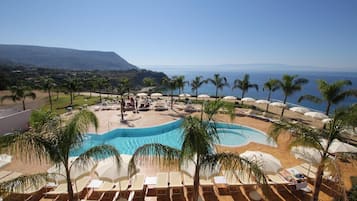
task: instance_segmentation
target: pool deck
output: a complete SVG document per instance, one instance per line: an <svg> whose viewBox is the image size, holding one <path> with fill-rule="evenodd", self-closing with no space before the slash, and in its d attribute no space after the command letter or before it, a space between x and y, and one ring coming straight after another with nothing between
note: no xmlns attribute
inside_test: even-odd
<svg viewBox="0 0 357 201"><path fill-rule="evenodd" d="M116 128L135 127L146 127L153 126L169 122L177 119L186 113L182 111L176 110L174 111L170 109L166 111L153 111L153 110L142 112L135 114L132 112L125 112L127 113L125 117L128 121L125 123L120 123L120 110L115 110L95 111L95 113L99 120L99 127L97 131L98 134L102 134L108 131ZM224 152L232 152L241 153L247 150L256 150L270 153L279 159L283 167L286 168L294 166L303 163L303 161L296 159L288 150L287 144L290 134L286 133L280 137L278 143L278 147L273 147L261 144L253 143L238 147L229 147L217 146L217 150ZM1 170L9 170L21 172L27 174L42 172L47 170L52 164L45 164L37 162L33 159L31 163L28 161L23 161L14 156L13 161L8 165L0 169ZM271 123L244 116L238 116L232 121L225 115L218 115L216 120L219 121L239 124L247 126L266 132L270 129ZM350 176L356 176L357 166L350 163L343 163L339 162L339 164L344 182L347 189L351 188L351 183ZM148 176L155 175L158 169L152 166L148 167L148 165L141 167L141 172ZM328 195L328 191L323 190L320 195L320 199L325 201L334 199ZM229 201L232 200L232 196L219 196L219 200ZM280 195L278 200L298 200L296 199L291 199L295 196L291 195L293 197L283 198ZM90 128L89 132L95 132L94 128ZM90 107L90 109L94 111L94 109Z"/></svg>

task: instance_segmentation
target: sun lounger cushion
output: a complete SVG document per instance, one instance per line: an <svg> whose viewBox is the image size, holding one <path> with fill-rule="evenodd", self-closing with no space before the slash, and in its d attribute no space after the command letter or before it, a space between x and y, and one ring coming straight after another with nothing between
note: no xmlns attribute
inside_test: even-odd
<svg viewBox="0 0 357 201"><path fill-rule="evenodd" d="M180 187L184 186L182 184L182 177L181 172L170 172L169 183L170 183L170 187Z"/></svg>
<svg viewBox="0 0 357 201"><path fill-rule="evenodd" d="M140 174L137 174L135 177L131 187L130 186L130 190L136 191L143 190L144 186L144 184L145 176Z"/></svg>

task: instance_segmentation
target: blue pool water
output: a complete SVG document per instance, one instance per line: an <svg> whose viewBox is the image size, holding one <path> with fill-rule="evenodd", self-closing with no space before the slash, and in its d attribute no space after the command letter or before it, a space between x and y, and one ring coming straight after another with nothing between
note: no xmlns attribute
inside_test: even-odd
<svg viewBox="0 0 357 201"><path fill-rule="evenodd" d="M181 126L183 122L183 118L179 120L158 126L145 128L122 128L114 130L102 135L92 134L86 134L83 145L79 148L71 151L71 156L76 156L94 146L104 144L108 144L117 148L121 154L133 154L137 148L145 144L154 143L161 143L175 148L180 149L183 140L182 137L183 130ZM216 123L220 141L216 143L227 146L240 146L248 143L253 142L275 146L273 143L269 143L265 134L257 130L250 128L234 124Z"/></svg>

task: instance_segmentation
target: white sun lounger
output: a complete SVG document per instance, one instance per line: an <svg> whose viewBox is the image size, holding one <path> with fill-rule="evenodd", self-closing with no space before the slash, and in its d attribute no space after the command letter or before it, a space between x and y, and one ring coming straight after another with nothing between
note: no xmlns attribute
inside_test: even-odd
<svg viewBox="0 0 357 201"><path fill-rule="evenodd" d="M157 173L157 183L155 187L156 193L156 195L158 199L165 198L169 197L169 174L166 172L159 172L161 173Z"/></svg>
<svg viewBox="0 0 357 201"><path fill-rule="evenodd" d="M144 186L145 176L141 174L136 174L134 178L132 184L132 185L129 189L130 192L131 190L133 194L134 193L133 199L135 200L138 199L143 199L145 196L145 191Z"/></svg>
<svg viewBox="0 0 357 201"><path fill-rule="evenodd" d="M178 201L185 200L184 195L183 186L182 177L182 173L180 172L170 172L169 177L170 187L172 194L171 198L172 198L173 201L180 200Z"/></svg>

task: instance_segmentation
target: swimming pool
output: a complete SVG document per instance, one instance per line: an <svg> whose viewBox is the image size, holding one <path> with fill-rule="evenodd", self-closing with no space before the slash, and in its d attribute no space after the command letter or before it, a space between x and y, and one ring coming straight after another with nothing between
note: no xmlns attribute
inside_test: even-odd
<svg viewBox="0 0 357 201"><path fill-rule="evenodd" d="M83 144L80 148L71 151L71 156L76 156L94 146L104 144L108 144L117 148L121 154L133 154L137 148L145 144L154 143L160 143L179 149L182 144L182 136L183 130L181 126L183 122L183 118L169 123L153 127L141 128L122 128L113 130L102 135L92 134L86 134ZM241 146L253 142L275 146L275 144L267 140L267 136L263 133L257 130L247 127L234 124L220 123L216 123L218 133L220 140L219 144L226 146Z"/></svg>

